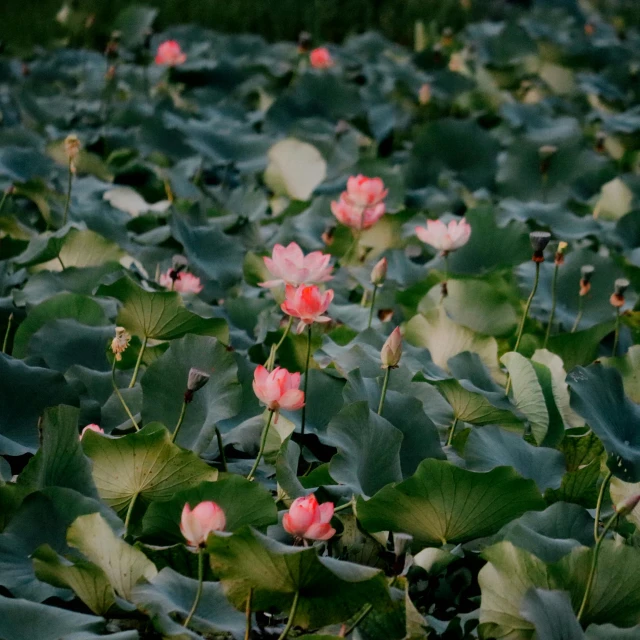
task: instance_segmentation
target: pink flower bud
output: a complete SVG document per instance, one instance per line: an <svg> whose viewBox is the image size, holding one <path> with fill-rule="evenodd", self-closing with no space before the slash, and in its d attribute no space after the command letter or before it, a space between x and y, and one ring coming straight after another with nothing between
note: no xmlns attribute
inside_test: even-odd
<svg viewBox="0 0 640 640"><path fill-rule="evenodd" d="M285 530L293 536L310 540L328 540L337 532L331 527L330 522L334 512L334 504L330 502L319 505L314 494L308 496L297 498L293 502L288 512L284 515L282 523Z"/></svg>
<svg viewBox="0 0 640 640"><path fill-rule="evenodd" d="M330 289L323 292L315 285L294 287L287 284L285 292L285 300L281 305L282 311L293 317L301 319L296 329L297 333L301 333L305 326L313 324L315 322L325 323L330 321L329 317L324 315L334 297L334 291Z"/></svg>
<svg viewBox="0 0 640 640"><path fill-rule="evenodd" d="M222 509L215 503L211 501L200 502L192 511L188 503L184 505L181 517L180 528L181 532L190 546L199 547L204 546L208 537L211 532L224 530L226 523L225 515Z"/></svg>
<svg viewBox="0 0 640 640"><path fill-rule="evenodd" d="M318 47L320 48L313 49L310 53L309 58L311 66L318 69L322 69L332 67L334 64L333 60L329 51L326 47Z"/></svg>
<svg viewBox="0 0 640 640"><path fill-rule="evenodd" d="M381 355L382 368L384 369L397 367L402 355L402 336L399 327L396 327L387 339L382 348Z"/></svg>
<svg viewBox="0 0 640 640"><path fill-rule="evenodd" d="M174 40L170 40L162 43L159 45L155 59L157 65L175 66L183 64L186 60L186 56L182 51L178 42Z"/></svg>
<svg viewBox="0 0 640 640"><path fill-rule="evenodd" d="M167 289L182 293L190 293L197 294L201 292L203 288L200 278L192 274L185 271L178 271L171 267L167 272L160 275L159 284Z"/></svg>
<svg viewBox="0 0 640 640"><path fill-rule="evenodd" d="M387 274L388 264L387 258L384 257L373 267L370 278L373 285L380 286L385 282Z"/></svg>
<svg viewBox="0 0 640 640"><path fill-rule="evenodd" d="M290 411L297 410L303 407L305 402L304 392L299 387L301 377L300 373L291 373L285 369L277 367L270 373L263 365L259 365L254 372L253 390L260 402L266 405L268 409L276 413L276 422L277 415L281 409Z"/></svg>
<svg viewBox="0 0 640 640"><path fill-rule="evenodd" d="M471 228L464 218L459 221L452 220L448 225L439 220L427 220L427 227L416 227L416 233L419 239L445 254L460 248L468 242L471 234Z"/></svg>
<svg viewBox="0 0 640 640"><path fill-rule="evenodd" d="M640 502L640 492L627 498L615 505L615 509L616 513L620 516L625 516L630 514L636 507Z"/></svg>
<svg viewBox="0 0 640 640"><path fill-rule="evenodd" d="M97 425L92 423L84 427L80 435L81 440L87 430L88 431L93 431L99 433L104 434L104 430L100 427Z"/></svg>
<svg viewBox="0 0 640 640"><path fill-rule="evenodd" d="M292 242L286 247L277 243L274 247L271 258L265 256L264 261L267 268L275 279L260 283L260 286L268 288L274 287L283 283L293 286L316 284L328 281L333 278L331 274L333 267L329 264L331 256L318 251L313 252L306 256L297 243Z"/></svg>

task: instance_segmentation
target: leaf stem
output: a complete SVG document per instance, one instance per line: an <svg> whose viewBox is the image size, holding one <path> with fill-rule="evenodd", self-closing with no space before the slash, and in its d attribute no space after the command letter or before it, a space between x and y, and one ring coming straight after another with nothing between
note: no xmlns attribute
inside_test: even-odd
<svg viewBox="0 0 640 640"><path fill-rule="evenodd" d="M176 426L172 435L171 442L175 442L179 431L183 423L186 413L187 406L187 402L183 401L180 414Z"/></svg>
<svg viewBox="0 0 640 640"><path fill-rule="evenodd" d="M228 470L226 457L223 444L222 437L221 433L219 429L216 424L215 431L216 437L221 459L222 471L227 472Z"/></svg>
<svg viewBox="0 0 640 640"><path fill-rule="evenodd" d="M594 530L594 539L597 543L599 534L600 515L602 507L603 500L607 485L608 485L612 476L612 472L609 470L607 474L603 480L599 493L597 501L595 517Z"/></svg>
<svg viewBox="0 0 640 640"><path fill-rule="evenodd" d="M246 626L244 640L251 640L252 620L252 609L253 589L250 587L249 589L246 606Z"/></svg>
<svg viewBox="0 0 640 640"><path fill-rule="evenodd" d="M63 221L62 226L64 227L67 222L70 203L72 188L73 173L72 168L72 162L70 159L68 169L68 179L67 194L63 216Z"/></svg>
<svg viewBox="0 0 640 640"><path fill-rule="evenodd" d="M129 385L129 388L133 388L136 382L142 360L148 342L148 338L145 334L142 344L141 348L138 355L132 378Z"/></svg>
<svg viewBox="0 0 640 640"><path fill-rule="evenodd" d="M4 207L5 203L5 202L8 196L9 192L6 188L3 192L3 195L1 200L0 201L0 212L1 214Z"/></svg>
<svg viewBox="0 0 640 640"><path fill-rule="evenodd" d="M9 316L6 330L5 335L3 341L2 349L2 353L7 353L7 349L9 337L14 315L12 312Z"/></svg>
<svg viewBox="0 0 640 640"><path fill-rule="evenodd" d="M250 472L247 477L248 480L253 480L256 471L259 465L261 459L263 455L266 444L268 432L273 418L274 412L270 410L268 419L267 424L263 431L259 450L258 455Z"/></svg>
<svg viewBox="0 0 640 640"><path fill-rule="evenodd" d="M579 298L578 313L575 320L574 324L570 332L573 333L577 330L583 316L584 310L584 296L580 296Z"/></svg>
<svg viewBox="0 0 640 640"><path fill-rule="evenodd" d="M373 604L367 604L363 609L359 616L356 619L347 629L344 633L342 637L346 637L352 633L370 613L373 609ZM389 583L389 588L393 587L398 576L394 576Z"/></svg>
<svg viewBox="0 0 640 640"><path fill-rule="evenodd" d="M292 605L289 613L289 617L285 628L282 633L277 640L286 640L289 633L293 626L294 621L297 610L300 595L300 591L296 591L294 597Z"/></svg>
<svg viewBox="0 0 640 640"><path fill-rule="evenodd" d="M349 508L353 508L354 504L354 498L352 495L352 498L346 503L340 506L334 508L334 513L339 512L345 510Z"/></svg>
<svg viewBox="0 0 640 640"><path fill-rule="evenodd" d="M289 320L284 332L277 344L272 344L270 354L266 364L266 369L270 372L272 371L275 365L275 359L277 352L283 343L289 332L292 326L293 320L293 316L289 316Z"/></svg>
<svg viewBox="0 0 640 640"><path fill-rule="evenodd" d="M559 270L559 264L555 264L555 267L552 282L552 301L550 314L544 341L543 346L546 350L550 336L551 330L556 308L557 298L557 282Z"/></svg>
<svg viewBox="0 0 640 640"><path fill-rule="evenodd" d="M189 613L183 624L186 629L191 621L199 604L203 592L204 570L204 559L205 553L203 548L199 548L198 553L198 585L196 595L193 604Z"/></svg>
<svg viewBox="0 0 640 640"><path fill-rule="evenodd" d="M303 387L304 395L304 404L302 408L301 423L301 436L304 436L306 423L306 409L308 402L308 398L307 394L309 373L309 366L311 353L312 331L312 324L308 324L308 336L305 371Z"/></svg>
<svg viewBox="0 0 640 640"><path fill-rule="evenodd" d="M541 262L535 262L535 275L534 284L526 304L524 313L521 320L514 350L517 353L520 346L525 324L529 313L530 308L539 284L540 266ZM505 393L508 396L511 386L511 376L509 375L508 378Z"/></svg>
<svg viewBox="0 0 640 640"><path fill-rule="evenodd" d="M383 383L379 405L377 414L381 416L384 405L386 395L390 376L391 367L387 367Z"/></svg>
<svg viewBox="0 0 640 640"><path fill-rule="evenodd" d="M377 293L378 286L374 284L370 309L367 328L371 328L372 321L374 313L376 295Z"/></svg>
<svg viewBox="0 0 640 640"><path fill-rule="evenodd" d="M448 437L447 442L447 446L450 446L452 443L454 435L459 419L458 417L455 417L453 422L450 428Z"/></svg>
<svg viewBox="0 0 640 640"><path fill-rule="evenodd" d="M620 324L620 308L616 306L616 315L615 326L614 341L612 355L615 358L617 354L617 349L619 340Z"/></svg>
<svg viewBox="0 0 640 640"><path fill-rule="evenodd" d="M131 518L136 500L138 496L138 493L134 493L129 504L126 515L124 523L125 532L125 536L127 536L129 532L129 527Z"/></svg>
<svg viewBox="0 0 640 640"><path fill-rule="evenodd" d="M115 377L116 365L116 360L114 357L112 368L112 384L115 392L132 423L136 431L139 431L139 427L129 408L124 399L117 385Z"/></svg>

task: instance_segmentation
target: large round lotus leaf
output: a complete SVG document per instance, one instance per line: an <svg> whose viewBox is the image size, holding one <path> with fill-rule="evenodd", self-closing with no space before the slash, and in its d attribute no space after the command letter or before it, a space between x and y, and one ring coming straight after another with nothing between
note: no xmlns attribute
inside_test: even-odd
<svg viewBox="0 0 640 640"><path fill-rule="evenodd" d="M624 387L625 394L635 403L640 403L640 345L633 345L624 356L619 357L603 358L600 360L603 365L616 368L621 373Z"/></svg>
<svg viewBox="0 0 640 640"><path fill-rule="evenodd" d="M284 545L247 527L232 535L214 535L209 538L207 549L210 555L211 566L221 581L230 600L239 609L244 610L248 593L253 589L253 611L263 611L275 608L286 613L290 610L295 593L299 592L298 608L294 620L294 625L314 628L348 619L369 602L377 609L383 609L390 605L390 599L384 575L381 571L367 567L326 557L320 557L314 548L303 549Z"/></svg>
<svg viewBox="0 0 640 640"><path fill-rule="evenodd" d="M357 516L363 527L369 532L386 531L404 532L413 536L416 543L422 546L461 542L493 534L506 523L528 511L543 509L544 503L533 481L521 479L511 468L501 467L485 473L477 473L459 468L446 461L426 460L418 468L414 476L399 484L386 486L369 500L358 499Z"/></svg>
<svg viewBox="0 0 640 640"><path fill-rule="evenodd" d="M521 614L525 620L533 624L538 638L544 638L550 640L584 640L585 636L572 608L571 600L567 592L532 588L524 596L521 607Z"/></svg>

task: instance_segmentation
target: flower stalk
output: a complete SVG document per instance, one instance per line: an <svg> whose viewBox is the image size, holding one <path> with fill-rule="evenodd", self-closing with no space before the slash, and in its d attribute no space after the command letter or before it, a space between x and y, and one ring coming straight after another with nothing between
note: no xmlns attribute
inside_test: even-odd
<svg viewBox="0 0 640 640"><path fill-rule="evenodd" d="M192 606L187 617L182 625L186 628L188 627L196 611L202 596L204 579L204 561L205 551L201 546L198 550L198 585L195 598Z"/></svg>
<svg viewBox="0 0 640 640"><path fill-rule="evenodd" d="M246 479L250 481L253 479L265 450L268 433L273 419L274 411L269 410L269 415L268 420L266 426L263 431L259 450L258 454L254 463Z"/></svg>
<svg viewBox="0 0 640 640"><path fill-rule="evenodd" d="M305 401L305 403L302 408L301 421L301 436L305 435L306 417L307 395L309 372L309 368L311 352L312 336L312 324L308 324L308 330L307 349L304 376L303 390Z"/></svg>

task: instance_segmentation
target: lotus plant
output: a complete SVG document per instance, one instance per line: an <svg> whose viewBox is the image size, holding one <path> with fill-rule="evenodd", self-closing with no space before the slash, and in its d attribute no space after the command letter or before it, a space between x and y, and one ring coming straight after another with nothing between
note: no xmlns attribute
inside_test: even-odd
<svg viewBox="0 0 640 640"><path fill-rule="evenodd" d="M386 370L378 410L378 415L382 414L386 394L391 370L398 367L402 354L402 335L398 326L391 333L385 342L381 350L381 368Z"/></svg>
<svg viewBox="0 0 640 640"><path fill-rule="evenodd" d="M182 50L179 43L175 40L168 40L163 42L159 45L155 59L157 65L173 67L181 65L185 63L187 58L186 54Z"/></svg>
<svg viewBox="0 0 640 640"><path fill-rule="evenodd" d="M178 434L183 423L188 405L193 401L194 394L206 385L210 378L211 374L200 369L195 368L191 368L188 374L187 384L187 388L184 393L183 402L179 418L171 439L172 443L176 441Z"/></svg>
<svg viewBox="0 0 640 640"><path fill-rule="evenodd" d="M312 67L318 69L326 69L334 66L334 62L329 50L325 47L319 47L312 50L309 55L309 60Z"/></svg>
<svg viewBox="0 0 640 640"><path fill-rule="evenodd" d="M557 288L557 283L559 268L564 262L564 255L568 245L566 242L559 242L555 255L554 264L554 270L552 282L552 301L549 319L546 332L543 346L546 348L548 343L556 308Z"/></svg>
<svg viewBox="0 0 640 640"><path fill-rule="evenodd" d="M618 278L614 284L614 292L610 297L610 303L615 309L616 313L615 332L614 336L613 355L615 357L617 353L617 348L619 340L620 324L620 311L626 302L624 294L630 285L630 281L625 278Z"/></svg>
<svg viewBox="0 0 640 640"><path fill-rule="evenodd" d="M283 517L282 526L291 535L300 540L309 540L324 541L330 539L336 532L330 523L334 513L334 504L330 502L319 504L314 494L303 497L295 498L288 511Z"/></svg>
<svg viewBox="0 0 640 640"><path fill-rule="evenodd" d="M370 277L371 282L374 288L373 289L372 298L367 328L371 327L375 306L375 302L377 291L377 289L383 285L386 279L388 267L388 262L385 256L373 267Z"/></svg>
<svg viewBox="0 0 640 640"><path fill-rule="evenodd" d="M584 313L584 301L586 297L590 292L591 288L591 281L596 268L592 265L583 265L581 268L581 277L579 285L579 295L578 312L573 326L570 333L574 333L578 328Z"/></svg>
<svg viewBox="0 0 640 640"><path fill-rule="evenodd" d="M104 434L104 430L96 424L91 423L85 426L82 430L80 435L80 439L82 439L84 435L87 431L92 431L98 433Z"/></svg>
<svg viewBox="0 0 640 640"><path fill-rule="evenodd" d="M122 355L129 345L131 336L124 327L119 326L115 328L115 336L110 343L110 347L113 354L112 369L112 385L115 392L136 431L138 431L139 427L133 415L125 401L116 382L116 363L122 360Z"/></svg>
<svg viewBox="0 0 640 640"><path fill-rule="evenodd" d="M200 278L188 272L182 270L178 271L174 268L170 268L167 272L160 275L159 284L164 288L181 293L189 293L198 294L204 289Z"/></svg>

